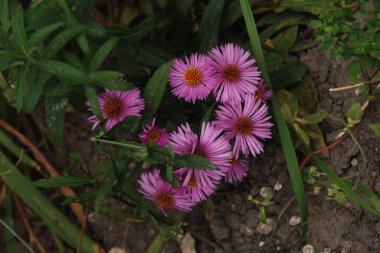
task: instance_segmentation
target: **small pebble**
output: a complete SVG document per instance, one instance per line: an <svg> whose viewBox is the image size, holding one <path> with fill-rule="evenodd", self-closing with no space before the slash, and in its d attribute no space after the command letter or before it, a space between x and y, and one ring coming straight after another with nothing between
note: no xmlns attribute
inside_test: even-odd
<svg viewBox="0 0 380 253"><path fill-rule="evenodd" d="M124 249L119 247L115 247L111 248L108 252L109 253L126 253L128 252Z"/></svg>
<svg viewBox="0 0 380 253"><path fill-rule="evenodd" d="M182 253L196 253L195 245L195 241L193 237L192 237L190 233L186 233L184 237L182 239L180 246Z"/></svg>
<svg viewBox="0 0 380 253"><path fill-rule="evenodd" d="M324 248L324 250L319 252L320 253L331 253L332 251L332 249L330 248Z"/></svg>
<svg viewBox="0 0 380 253"><path fill-rule="evenodd" d="M273 226L275 222L274 220L269 218L268 220L267 218L267 224L261 223L259 223L258 227L257 225L257 229L256 229L258 233L267 235L271 233L273 228Z"/></svg>
<svg viewBox="0 0 380 253"><path fill-rule="evenodd" d="M302 222L302 218L298 216L292 216L289 222L289 225L293 226L297 226Z"/></svg>
<svg viewBox="0 0 380 253"><path fill-rule="evenodd" d="M263 247L265 244L265 242L264 241L260 241L259 243L259 247Z"/></svg>
<svg viewBox="0 0 380 253"><path fill-rule="evenodd" d="M276 191L280 191L283 187L283 186L280 182L276 181L276 183L274 187L275 192Z"/></svg>
<svg viewBox="0 0 380 253"><path fill-rule="evenodd" d="M260 196L264 198L266 198L271 194L273 197L273 192L272 188L268 187L262 187L260 190Z"/></svg>
<svg viewBox="0 0 380 253"><path fill-rule="evenodd" d="M351 161L351 165L354 167L356 167L358 164L358 159L357 158L353 158Z"/></svg>
<svg viewBox="0 0 380 253"><path fill-rule="evenodd" d="M315 249L314 248L311 244L308 244L303 247L303 251L301 252L306 253L315 253Z"/></svg>

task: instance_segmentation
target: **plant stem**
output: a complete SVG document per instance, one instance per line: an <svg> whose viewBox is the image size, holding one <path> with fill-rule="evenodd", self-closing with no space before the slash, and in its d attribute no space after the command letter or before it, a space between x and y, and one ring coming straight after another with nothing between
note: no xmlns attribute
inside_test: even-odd
<svg viewBox="0 0 380 253"><path fill-rule="evenodd" d="M98 139L98 138L93 137L92 136L91 141L96 142L101 142L115 145L122 146L135 149L140 149L143 148L139 145L130 144L121 142L114 141L102 139Z"/></svg>

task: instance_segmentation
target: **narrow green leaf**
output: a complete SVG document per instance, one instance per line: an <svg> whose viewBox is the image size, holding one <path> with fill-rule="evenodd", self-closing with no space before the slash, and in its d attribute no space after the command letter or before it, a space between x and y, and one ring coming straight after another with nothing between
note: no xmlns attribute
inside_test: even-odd
<svg viewBox="0 0 380 253"><path fill-rule="evenodd" d="M99 86L106 88L108 88L114 90L128 90L132 88L133 86L132 84L121 80L121 77L125 75L124 74L114 71L99 71L91 73L90 74L90 80Z"/></svg>
<svg viewBox="0 0 380 253"><path fill-rule="evenodd" d="M8 30L10 26L9 13L9 0L3 0L1 1L0 2L0 21L3 32L6 33Z"/></svg>
<svg viewBox="0 0 380 253"><path fill-rule="evenodd" d="M376 124L369 124L369 127L372 129L376 136L380 138L380 124L378 123Z"/></svg>
<svg viewBox="0 0 380 253"><path fill-rule="evenodd" d="M157 253L161 252L161 250L165 242L165 241L161 234L158 234L154 239L150 245L146 253Z"/></svg>
<svg viewBox="0 0 380 253"><path fill-rule="evenodd" d="M93 184L97 181L96 180L86 177L80 177L74 176L76 177L66 176L54 176L56 177L51 177L47 179L41 179L37 181L33 182L33 185L37 187L44 188L58 188L68 186L73 187L82 185L87 184Z"/></svg>
<svg viewBox="0 0 380 253"><path fill-rule="evenodd" d="M122 41L123 39L123 43L127 43L129 44L134 43L145 37L151 33L153 31L155 22L153 18L149 17L138 25L135 26L130 28L125 26L120 26L122 25L116 26L108 27L106 32L112 36L119 36Z"/></svg>
<svg viewBox="0 0 380 253"><path fill-rule="evenodd" d="M24 102L23 107L23 111L27 113L31 113L33 111L37 104L41 96L43 90L46 83L51 77L51 75L46 73L42 71L40 71L36 76L36 78L32 80L29 86L30 86L27 97Z"/></svg>
<svg viewBox="0 0 380 253"><path fill-rule="evenodd" d="M82 0L80 1L75 1L75 2L72 7L73 13L78 19L85 19L89 17L92 10L96 2L96 0Z"/></svg>
<svg viewBox="0 0 380 253"><path fill-rule="evenodd" d="M43 40L46 36L55 31L59 28L63 26L64 23L62 22L59 22L52 24L39 29L31 35L28 41L28 44L30 47L34 45L41 40Z"/></svg>
<svg viewBox="0 0 380 253"><path fill-rule="evenodd" d="M24 24L23 10L21 4L18 4L16 8L14 10L12 14L12 30L15 37L15 39L14 43L18 46L19 46L23 49L26 50L26 34Z"/></svg>
<svg viewBox="0 0 380 253"><path fill-rule="evenodd" d="M322 172L326 174L331 181L336 185L350 198L362 207L363 209L377 217L380 218L380 213L378 212L362 198L356 193L352 190L351 186L345 181L342 179L317 156L313 155L313 159L321 170L322 170Z"/></svg>
<svg viewBox="0 0 380 253"><path fill-rule="evenodd" d="M360 103L357 102L350 106L351 107L347 110L346 115L347 117L355 121L357 121L361 119L363 113L362 108L360 104Z"/></svg>
<svg viewBox="0 0 380 253"><path fill-rule="evenodd" d="M20 70L20 74L17 76L16 77L16 100L15 98L16 103L16 107L17 113L20 113L22 109L24 100L24 96L26 95L26 91L28 83L27 82L27 76L29 69L30 64L28 63L23 65Z"/></svg>
<svg viewBox="0 0 380 253"><path fill-rule="evenodd" d="M302 143L308 147L310 147L310 140L306 132L296 123L294 124L294 128L299 138L301 139Z"/></svg>
<svg viewBox="0 0 380 253"><path fill-rule="evenodd" d="M12 51L4 50L5 51L0 51L0 72L1 72L7 69L13 62L17 60L16 53Z"/></svg>
<svg viewBox="0 0 380 253"><path fill-rule="evenodd" d="M103 44L95 54L90 63L88 68L89 72L93 72L99 69L107 57L118 42L118 38L117 37L113 37Z"/></svg>
<svg viewBox="0 0 380 253"><path fill-rule="evenodd" d="M99 120L103 120L103 117L102 112L100 107L98 98L97 94L96 89L93 85L87 84L85 84L85 88L86 96L94 113L94 114Z"/></svg>
<svg viewBox="0 0 380 253"><path fill-rule="evenodd" d="M9 227L14 230L14 221L12 215L12 193L8 190L3 203L4 207L4 221L8 226ZM8 253L17 253L16 246L16 240L12 233L9 232L11 231L5 230L5 235L6 249Z"/></svg>
<svg viewBox="0 0 380 253"><path fill-rule="evenodd" d="M117 181L112 173L112 176L109 176L107 180L102 184L96 196L95 201L95 213L98 213L100 209L101 204L105 198L112 188L117 182Z"/></svg>
<svg viewBox="0 0 380 253"><path fill-rule="evenodd" d="M7 134L0 129L0 141L1 145L9 151L18 159L24 163L24 164L29 166L36 169L37 163L26 154L25 155L25 151L23 150L12 141L11 138L9 138Z"/></svg>
<svg viewBox="0 0 380 253"><path fill-rule="evenodd" d="M175 166L180 167L184 167L199 170L212 170L216 169L215 165L212 164L208 159L201 156L190 154L186 155L180 156L175 157L173 162Z"/></svg>
<svg viewBox="0 0 380 253"><path fill-rule="evenodd" d="M274 114L279 132L282 146L285 158L289 172L292 184L303 221L303 232L300 239L303 240L307 230L308 211L307 208L307 200L305 191L300 171L299 172L298 162L287 125L281 113L276 97L275 95L271 100ZM247 0L240 0L242 10L252 48L254 54L261 72L269 89L272 89L263 54L260 43L260 40L250 6Z"/></svg>
<svg viewBox="0 0 380 253"><path fill-rule="evenodd" d="M324 120L324 118L327 116L323 113L317 113L319 112L312 114L306 116L305 119L306 120L310 123L313 124L317 124Z"/></svg>
<svg viewBox="0 0 380 253"><path fill-rule="evenodd" d="M222 15L224 3L224 0L211 0L204 11L200 26L200 33L202 40L199 49L201 52L205 53L218 43L218 39L219 33L220 22Z"/></svg>
<svg viewBox="0 0 380 253"><path fill-rule="evenodd" d="M85 31L86 30L86 26L82 25L75 25L66 29L62 32L55 36L47 46L46 49L47 57L51 57L53 56L60 50L71 40L79 34Z"/></svg>
<svg viewBox="0 0 380 253"><path fill-rule="evenodd" d="M324 7L329 2L325 0L320 1L312 0L282 0L278 2L278 7L292 10L302 12L309 12L313 14L318 15L322 12Z"/></svg>
<svg viewBox="0 0 380 253"><path fill-rule="evenodd" d="M53 206L45 196L39 192L27 178L21 174L17 168L10 162L4 154L0 152L0 176L5 184L20 197L27 206L32 209L34 213L44 221L51 231L67 242L71 247L76 248L80 239L81 241L80 248L82 253L101 253L100 246L90 239L86 234L82 234L78 228L68 220L66 216Z"/></svg>
<svg viewBox="0 0 380 253"><path fill-rule="evenodd" d="M165 91L168 79L168 73L171 66L171 61L170 61L161 66L160 68L156 70L152 77L149 80L144 91L144 99L146 103L147 112L150 116L154 115L158 107L161 102L164 92Z"/></svg>
<svg viewBox="0 0 380 253"><path fill-rule="evenodd" d="M376 194L374 193L372 189L367 186L363 184L359 183L358 186L361 191L366 195L378 212L380 215L380 200Z"/></svg>
<svg viewBox="0 0 380 253"><path fill-rule="evenodd" d="M45 118L46 122L52 142L56 145L62 148L64 147L64 135L63 133L64 127L65 109L68 102L68 97L45 97Z"/></svg>
<svg viewBox="0 0 380 253"><path fill-rule="evenodd" d="M52 60L42 60L37 63L43 70L56 76L60 78L77 82L87 83L89 80L88 76L82 71L70 65L63 62Z"/></svg>
<svg viewBox="0 0 380 253"><path fill-rule="evenodd" d="M90 47L89 45L85 34L81 34L75 39L78 45L84 54L87 55L90 53Z"/></svg>

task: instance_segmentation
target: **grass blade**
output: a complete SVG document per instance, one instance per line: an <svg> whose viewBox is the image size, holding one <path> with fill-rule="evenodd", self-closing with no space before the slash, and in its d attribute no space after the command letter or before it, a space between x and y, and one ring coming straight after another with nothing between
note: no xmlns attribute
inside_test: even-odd
<svg viewBox="0 0 380 253"><path fill-rule="evenodd" d="M301 237L301 240L303 240L307 230L307 222L308 218L307 201L306 195L301 175L299 170L298 163L294 148L288 128L280 110L276 96L273 96L272 101L272 105L281 141L282 147L289 172L294 192L296 196L297 202L303 221L303 229ZM269 77L260 43L260 41L256 26L248 0L240 0L242 10L248 33L253 51L258 65L261 71L265 81L269 89L272 89Z"/></svg>
<svg viewBox="0 0 380 253"><path fill-rule="evenodd" d="M76 248L81 232L77 227L73 224L57 209L40 193L26 177L22 175L6 157L1 151L0 153L0 175L5 184L21 198L25 204L29 206L47 225L51 231L67 242L71 247ZM93 241L87 236L83 235L80 249L82 253L99 253L103 251L100 246Z"/></svg>
<svg viewBox="0 0 380 253"><path fill-rule="evenodd" d="M14 225L12 214L12 196L10 192L8 191L5 197L4 202L4 223L6 223L10 229L13 229L13 223ZM5 231L5 240L7 251L9 253L16 253L16 243L14 234L7 229Z"/></svg>
<svg viewBox="0 0 380 253"><path fill-rule="evenodd" d="M222 15L224 4L224 0L211 0L207 6L204 12L200 26L200 31L202 39L201 44L199 48L201 52L205 53L218 43L219 32L220 22Z"/></svg>

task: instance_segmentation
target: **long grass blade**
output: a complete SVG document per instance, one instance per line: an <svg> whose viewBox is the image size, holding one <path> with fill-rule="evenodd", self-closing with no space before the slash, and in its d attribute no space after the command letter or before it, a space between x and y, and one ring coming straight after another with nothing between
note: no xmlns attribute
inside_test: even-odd
<svg viewBox="0 0 380 253"><path fill-rule="evenodd" d="M288 128L279 108L279 104L275 96L272 97L272 104L273 110L280 136L282 146L294 191L296 196L297 202L303 221L303 228L301 240L303 240L307 230L307 222L308 218L307 201L306 195L301 175L299 170L298 163L294 148ZM255 58L266 83L269 89L272 89L272 87L264 59L263 52L261 48L260 41L256 26L248 0L240 0L242 10L248 33Z"/></svg>

